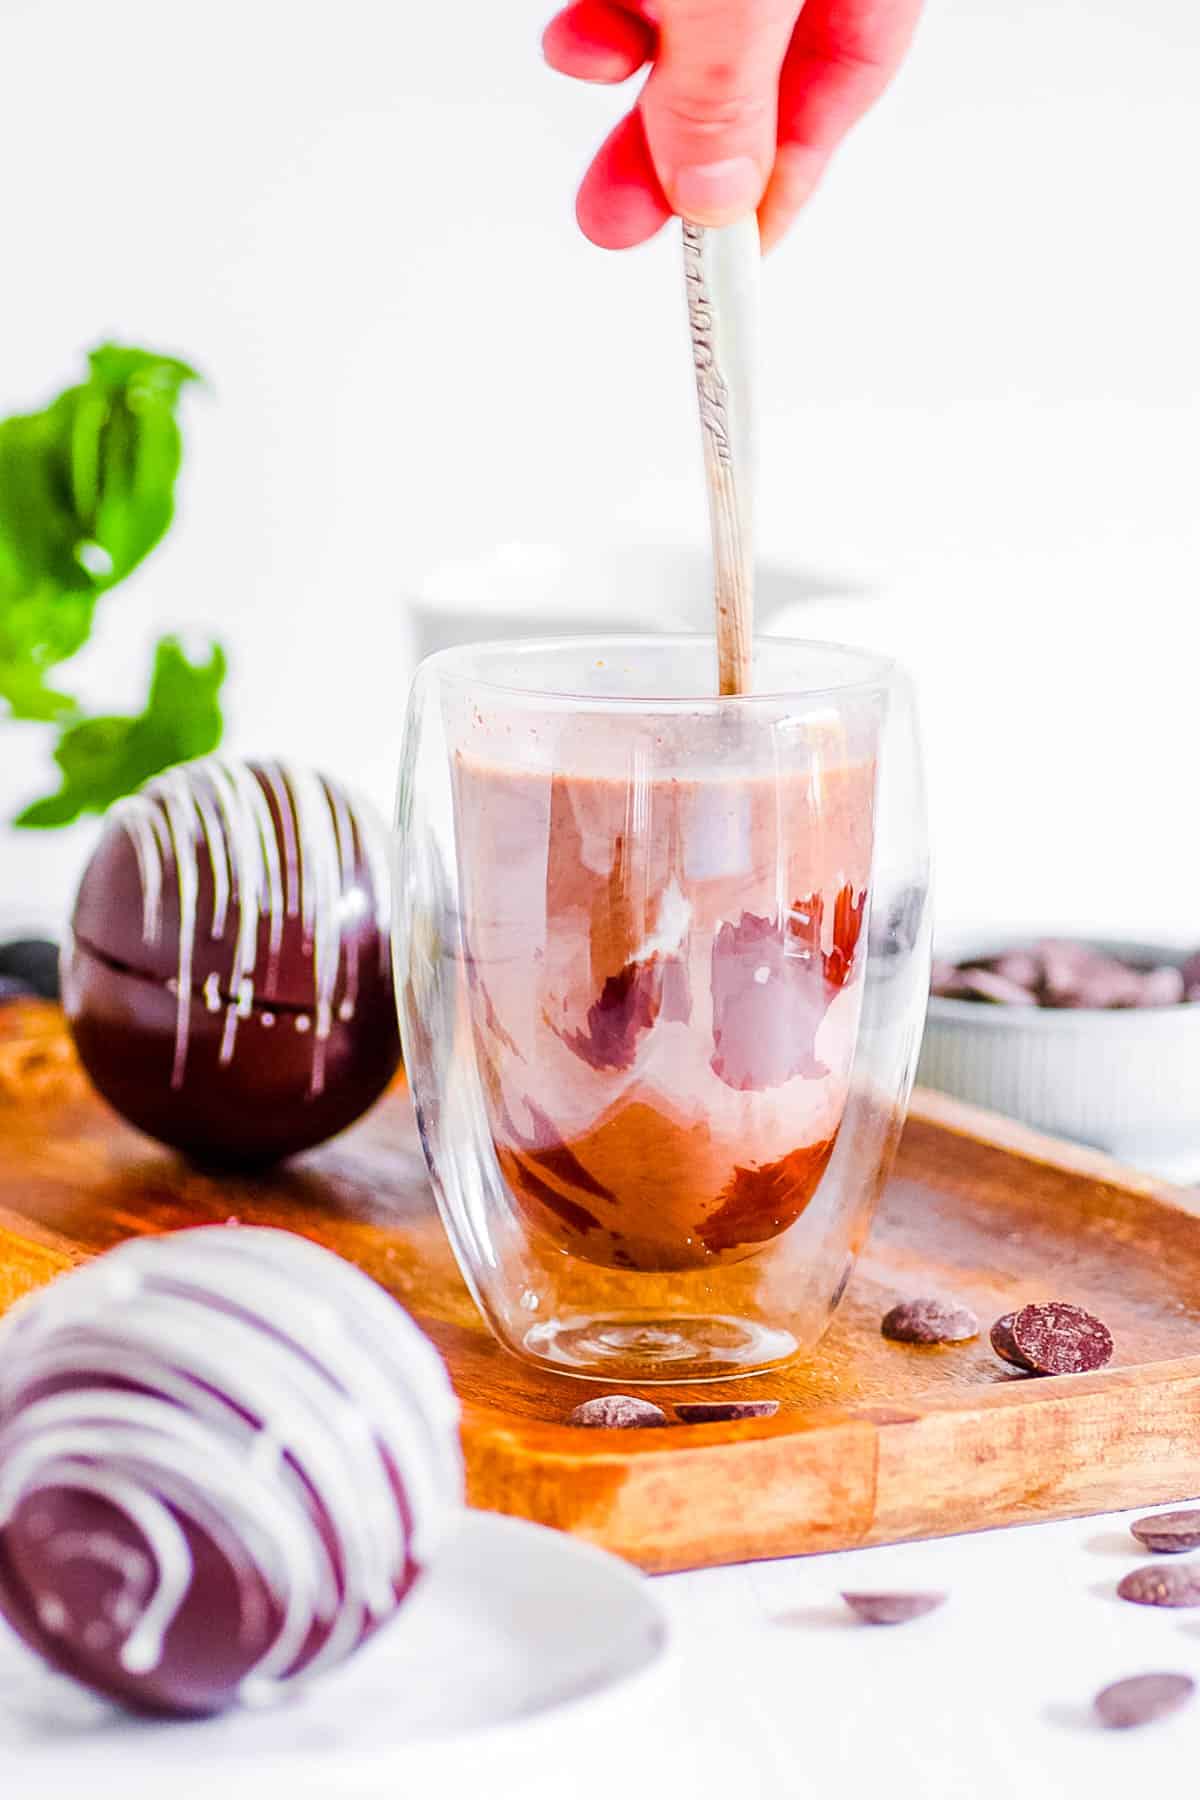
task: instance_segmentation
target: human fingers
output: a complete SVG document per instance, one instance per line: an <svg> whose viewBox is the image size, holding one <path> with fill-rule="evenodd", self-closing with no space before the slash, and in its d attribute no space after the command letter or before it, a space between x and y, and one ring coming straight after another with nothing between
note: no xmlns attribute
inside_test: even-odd
<svg viewBox="0 0 1200 1800"><path fill-rule="evenodd" d="M588 82L617 83L630 78L654 53L655 31L645 18L610 0L577 0L554 16L543 33L542 46L547 63L559 72Z"/></svg>
<svg viewBox="0 0 1200 1800"><path fill-rule="evenodd" d="M782 66L779 88L778 143L773 172L759 210L764 249L776 244L812 193L838 144L887 87L909 46L920 12L922 0L806 0Z"/></svg>
<svg viewBox="0 0 1200 1800"><path fill-rule="evenodd" d="M664 193L650 156L640 111L636 109L621 120L598 151L581 184L575 211L581 229L592 242L609 249L627 249L652 237L671 216L672 209Z"/></svg>
<svg viewBox="0 0 1200 1800"><path fill-rule="evenodd" d="M651 157L671 209L699 223L716 226L728 223L759 205L774 162L780 72L799 10L799 0L661 0L655 63L640 100Z"/></svg>

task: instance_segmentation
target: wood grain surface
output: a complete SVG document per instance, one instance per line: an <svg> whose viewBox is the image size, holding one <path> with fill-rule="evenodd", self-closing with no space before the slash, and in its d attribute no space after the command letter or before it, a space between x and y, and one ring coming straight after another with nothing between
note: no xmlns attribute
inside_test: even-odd
<svg viewBox="0 0 1200 1800"><path fill-rule="evenodd" d="M0 1006L0 1306L127 1236L228 1219L285 1226L325 1243L366 1268L411 1310L445 1355L462 1402L470 1500L575 1532L656 1571L830 1549L1177 1499L1200 1489L1200 1224L1168 1189L1085 1152L933 1095L919 1096L872 1236L831 1330L811 1358L749 1381L669 1390L666 1406L689 1398L778 1397L781 1411L771 1419L622 1433L567 1428L564 1415L594 1388L518 1362L490 1338L458 1276L429 1194L406 1094L397 1089L355 1130L268 1176L201 1173L121 1124L85 1084L55 1009L33 1003ZM1116 1338L1115 1365L1096 1375L1039 1380L1009 1371L988 1348L986 1325L1016 1304L1052 1297L1073 1299L1103 1316ZM981 1315L981 1338L953 1348L915 1348L883 1340L878 1321L895 1299L929 1292L964 1301Z"/></svg>

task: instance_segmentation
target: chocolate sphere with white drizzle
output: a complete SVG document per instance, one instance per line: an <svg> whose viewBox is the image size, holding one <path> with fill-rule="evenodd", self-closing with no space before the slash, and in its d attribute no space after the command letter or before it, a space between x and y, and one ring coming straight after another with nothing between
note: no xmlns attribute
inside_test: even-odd
<svg viewBox="0 0 1200 1800"><path fill-rule="evenodd" d="M352 1123L381 1093L398 1068L400 1051L391 969L387 841L382 824L329 777L289 764L209 758L171 770L110 810L100 842L82 877L62 964L64 1009L82 1062L101 1094L132 1124L200 1160L250 1165L282 1158L316 1144Z"/></svg>
<svg viewBox="0 0 1200 1800"><path fill-rule="evenodd" d="M267 1700L341 1662L397 1610L458 1512L462 1482L455 1401L438 1354L401 1307L361 1271L306 1239L278 1230L213 1226L127 1243L19 1303L0 1326L0 1607L23 1637L58 1669L137 1710L198 1715Z"/></svg>

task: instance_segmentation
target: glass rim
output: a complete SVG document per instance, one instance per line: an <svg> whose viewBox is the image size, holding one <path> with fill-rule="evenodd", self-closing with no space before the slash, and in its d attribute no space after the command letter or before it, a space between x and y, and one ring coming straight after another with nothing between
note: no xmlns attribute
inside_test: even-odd
<svg viewBox="0 0 1200 1800"><path fill-rule="evenodd" d="M505 639L487 639L448 646L425 657L414 672L414 683L428 672L440 680L511 698L613 708L695 711L698 707L739 707L816 700L842 695L885 690L901 677L900 664L884 654L837 641L766 635L754 639L754 649L778 647L779 651L829 653L845 658L855 671L844 679L761 689L744 695L721 695L712 690L690 694L596 694L558 686L522 686L510 680L497 680L457 665L474 657L549 654L569 647L585 652L602 649L611 654L631 649L648 650L685 646L715 649L715 636L707 632L562 634Z"/></svg>

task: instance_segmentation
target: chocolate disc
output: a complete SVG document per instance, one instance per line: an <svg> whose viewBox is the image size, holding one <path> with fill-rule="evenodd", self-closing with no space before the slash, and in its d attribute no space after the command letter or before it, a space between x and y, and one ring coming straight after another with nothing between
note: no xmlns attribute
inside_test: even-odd
<svg viewBox="0 0 1200 1800"><path fill-rule="evenodd" d="M675 1409L680 1421L686 1424L698 1424L775 1416L780 1406L778 1400L747 1400L743 1401L715 1401L679 1403Z"/></svg>
<svg viewBox="0 0 1200 1800"><path fill-rule="evenodd" d="M1147 1548L1158 1553L1176 1554L1200 1547L1200 1509L1182 1509L1144 1517L1137 1520L1130 1527L1132 1535Z"/></svg>
<svg viewBox="0 0 1200 1800"><path fill-rule="evenodd" d="M992 1348L1001 1359L1026 1373L1033 1373L1032 1367L1021 1356L1013 1337L1013 1325L1016 1316L1015 1312L1009 1312L995 1321L989 1334Z"/></svg>
<svg viewBox="0 0 1200 1800"><path fill-rule="evenodd" d="M1189 1675L1169 1673L1150 1673L1121 1680L1103 1689L1095 1698L1094 1707L1102 1722L1110 1728L1124 1729L1156 1721L1176 1711L1190 1699L1195 1691L1195 1682Z"/></svg>
<svg viewBox="0 0 1200 1800"><path fill-rule="evenodd" d="M1118 1584L1117 1593L1120 1598L1136 1604L1178 1608L1200 1606L1200 1564L1142 1565L1128 1574Z"/></svg>
<svg viewBox="0 0 1200 1800"><path fill-rule="evenodd" d="M634 1396L620 1395L607 1395L593 1398L575 1407L567 1416L566 1423L570 1425L597 1428L642 1428L664 1426L668 1423L666 1414L657 1405Z"/></svg>
<svg viewBox="0 0 1200 1800"><path fill-rule="evenodd" d="M1015 1315L1012 1325L1012 1338L1018 1357L1036 1373L1054 1375L1088 1372L1101 1368L1111 1359L1114 1347L1110 1332L1102 1322L1081 1308L1066 1302L1053 1301L1024 1307Z"/></svg>
<svg viewBox="0 0 1200 1800"><path fill-rule="evenodd" d="M863 1622L873 1625L892 1625L907 1622L927 1614L941 1606L947 1597L944 1593L927 1591L882 1593L844 1592L841 1597Z"/></svg>
<svg viewBox="0 0 1200 1800"><path fill-rule="evenodd" d="M950 1304L934 1298L920 1298L898 1303L886 1313L881 1323L881 1335L894 1341L914 1344L931 1345L964 1342L978 1335L979 1323L976 1315L967 1308Z"/></svg>
<svg viewBox="0 0 1200 1800"><path fill-rule="evenodd" d="M968 997L990 1003L1032 1007L1037 1005L1036 996L1013 980L991 970L973 968L960 972L960 990L962 997Z"/></svg>

